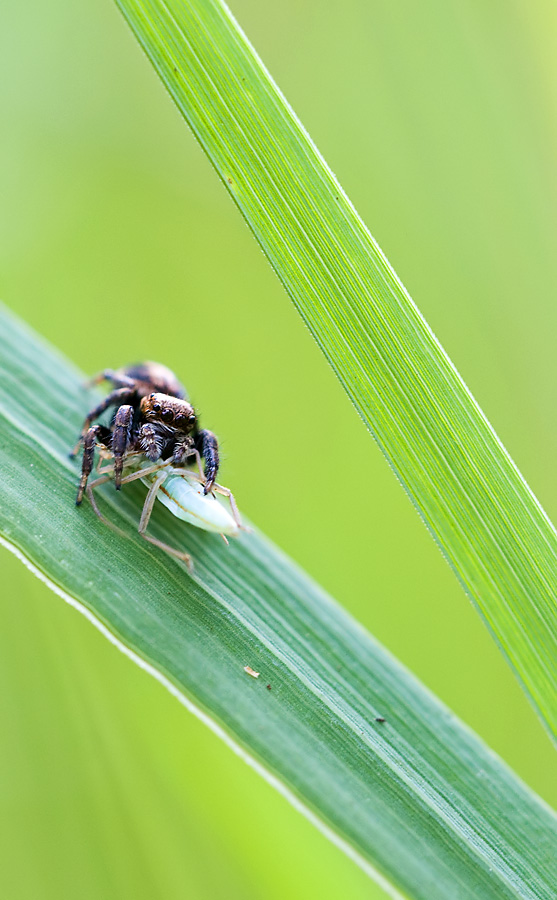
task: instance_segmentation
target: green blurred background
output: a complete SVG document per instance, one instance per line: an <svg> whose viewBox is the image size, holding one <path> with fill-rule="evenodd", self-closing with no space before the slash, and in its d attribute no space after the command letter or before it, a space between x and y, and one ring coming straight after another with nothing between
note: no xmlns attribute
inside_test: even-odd
<svg viewBox="0 0 557 900"><path fill-rule="evenodd" d="M110 0L85 4L5 1L0 46L2 81L0 296L88 373L147 357L164 361L184 380L207 425L221 436L225 457L222 480L233 488L242 509L334 595L548 801L557 799L553 750L519 687L356 414ZM555 349L556 319L556 6L550 1L424 0L418 2L234 0L233 10L550 513L557 514ZM0 895L7 898L135 898L380 898L385 894L150 679L3 551L0 644ZM348 468L358 460L359 486L355 493L332 485L327 427L330 420L344 437ZM304 452L287 459L285 444L293 435Z"/></svg>

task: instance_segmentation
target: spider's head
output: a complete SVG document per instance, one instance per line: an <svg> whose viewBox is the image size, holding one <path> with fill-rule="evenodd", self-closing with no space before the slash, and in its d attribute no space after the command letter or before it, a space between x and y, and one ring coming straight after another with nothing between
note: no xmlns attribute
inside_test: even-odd
<svg viewBox="0 0 557 900"><path fill-rule="evenodd" d="M141 415L146 422L159 423L186 435L192 432L196 425L196 417L194 409L188 401L161 393L152 393L141 400Z"/></svg>

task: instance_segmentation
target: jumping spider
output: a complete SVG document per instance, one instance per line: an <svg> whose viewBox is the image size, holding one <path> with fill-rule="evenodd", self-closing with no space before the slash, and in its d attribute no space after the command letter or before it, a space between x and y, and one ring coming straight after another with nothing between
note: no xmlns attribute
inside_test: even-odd
<svg viewBox="0 0 557 900"><path fill-rule="evenodd" d="M229 490L216 484L219 463L218 442L213 432L198 429L196 412L185 396L185 390L170 370L159 364L147 362L116 371L106 370L91 380L92 384L109 381L114 389L86 417L79 440L71 455L75 456L83 444L82 470L75 504L80 505L86 491L97 516L110 524L101 514L93 495L92 488L113 479L117 490L124 483L140 478L149 488L139 526L140 533L148 540L191 564L190 556L145 534L154 502L157 497L178 517L207 530L224 534L237 534L241 526L233 496ZM101 477L88 484L97 448L102 460L113 459L109 466L97 470ZM117 407L109 426L92 423L110 407ZM229 498L232 516L213 497L215 491ZM184 468L196 460L200 475ZM124 475L124 467L131 464L133 471Z"/></svg>
<svg viewBox="0 0 557 900"><path fill-rule="evenodd" d="M169 369L157 363L149 362L127 367L117 371L106 370L91 380L91 384L98 384L104 380L114 384L114 389L86 416L79 440L71 455L75 456L83 444L82 472L76 500L77 505L81 504L93 463L96 446L110 449L114 458L114 481L116 489L120 490L124 461L132 453L142 453L152 462L172 459L172 464L178 466L193 458L204 458L204 494L209 493L215 482L219 466L218 440L212 432L198 429L195 410L185 397L185 389ZM112 406L117 407L110 427L91 423Z"/></svg>

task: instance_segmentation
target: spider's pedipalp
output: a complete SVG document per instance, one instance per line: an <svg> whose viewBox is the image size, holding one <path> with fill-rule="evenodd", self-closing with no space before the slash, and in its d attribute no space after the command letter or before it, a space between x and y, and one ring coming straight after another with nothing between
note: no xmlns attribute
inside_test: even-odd
<svg viewBox="0 0 557 900"><path fill-rule="evenodd" d="M141 449L150 460L154 462L161 456L163 442L157 431L152 425L147 423L142 425L139 431L138 441Z"/></svg>
<svg viewBox="0 0 557 900"><path fill-rule="evenodd" d="M178 466L182 464L187 464L188 459L198 456L198 452L193 445L193 440L189 437L175 444L172 457L173 463L174 465Z"/></svg>

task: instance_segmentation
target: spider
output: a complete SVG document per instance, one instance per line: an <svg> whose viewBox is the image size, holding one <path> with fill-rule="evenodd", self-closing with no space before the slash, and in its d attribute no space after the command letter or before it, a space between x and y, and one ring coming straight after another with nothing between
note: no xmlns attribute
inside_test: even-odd
<svg viewBox="0 0 557 900"><path fill-rule="evenodd" d="M86 416L78 443L70 455L75 456L83 444L82 471L75 505L81 504L93 466L95 449L110 449L114 458L114 482L117 490L121 489L124 462L130 453L143 453L152 462L171 460L173 465L178 466L193 458L205 460L203 493L208 494L214 486L219 466L218 440L209 430L198 430L196 411L186 398L185 389L169 369L157 363L146 362L115 371L107 369L91 380L90 385L108 381L114 386L112 391ZM117 408L110 427L91 423L112 406Z"/></svg>
<svg viewBox="0 0 557 900"><path fill-rule="evenodd" d="M185 390L170 370L159 364L148 362L116 371L106 370L91 380L92 384L105 380L113 384L113 390L86 417L78 443L70 455L75 456L83 444L82 470L75 505L80 505L86 491L96 514L115 530L120 531L101 514L93 494L93 488L113 479L117 490L124 484L140 478L149 488L139 525L139 533L149 541L185 561L191 570L192 564L189 555L145 534L155 500L160 499L174 515L203 529L226 535L236 535L242 527L232 492L216 483L219 464L218 442L213 432L198 429L196 412L185 397ZM116 407L110 427L92 422L111 406ZM97 470L100 477L89 483L96 448L101 456ZM214 492L228 497L232 515L215 499ZM184 468L193 460L197 461L200 475ZM101 469L100 463L108 458L113 461ZM200 465L203 458L206 463L203 472ZM124 466L132 468L124 476Z"/></svg>

